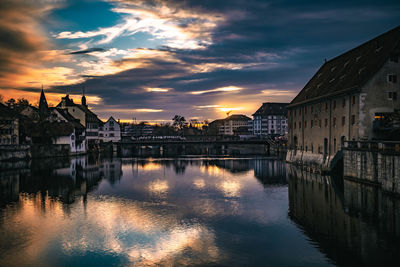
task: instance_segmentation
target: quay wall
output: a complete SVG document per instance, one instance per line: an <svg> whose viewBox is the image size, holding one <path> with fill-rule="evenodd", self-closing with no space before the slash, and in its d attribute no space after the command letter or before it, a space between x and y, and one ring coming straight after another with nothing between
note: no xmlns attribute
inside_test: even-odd
<svg viewBox="0 0 400 267"><path fill-rule="evenodd" d="M392 193L400 194L400 143L392 142L347 142L346 146L343 151L343 173L344 177L350 179L361 182L373 184L382 188L384 191Z"/></svg>
<svg viewBox="0 0 400 267"><path fill-rule="evenodd" d="M339 152L333 156L329 155L326 155L309 151L304 151L288 148L286 155L286 162L299 166L301 166L305 169L310 171L323 173L332 171L335 166L336 161L337 163L337 158L340 158L341 153Z"/></svg>
<svg viewBox="0 0 400 267"><path fill-rule="evenodd" d="M28 145L1 145L0 148L0 161L13 160L19 160L29 158L31 157L30 146Z"/></svg>
<svg viewBox="0 0 400 267"><path fill-rule="evenodd" d="M0 146L0 161L10 161L23 160L33 158L42 158L63 157L72 155L75 153L71 153L69 145L64 145L42 144L32 144L30 145L6 145Z"/></svg>

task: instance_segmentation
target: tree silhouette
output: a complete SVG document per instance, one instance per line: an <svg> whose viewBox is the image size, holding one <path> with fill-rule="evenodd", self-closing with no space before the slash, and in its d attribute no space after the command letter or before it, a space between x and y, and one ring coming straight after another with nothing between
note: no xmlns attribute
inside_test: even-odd
<svg viewBox="0 0 400 267"><path fill-rule="evenodd" d="M173 126L180 130L186 125L186 121L184 117L179 115L175 115L172 119L173 122Z"/></svg>

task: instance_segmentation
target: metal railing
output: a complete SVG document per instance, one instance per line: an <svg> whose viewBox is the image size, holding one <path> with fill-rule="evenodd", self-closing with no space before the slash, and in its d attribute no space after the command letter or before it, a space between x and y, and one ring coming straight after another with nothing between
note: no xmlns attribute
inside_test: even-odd
<svg viewBox="0 0 400 267"><path fill-rule="evenodd" d="M344 141L344 148L342 149L349 150L353 150L372 151L376 151L392 153L400 153L400 141Z"/></svg>

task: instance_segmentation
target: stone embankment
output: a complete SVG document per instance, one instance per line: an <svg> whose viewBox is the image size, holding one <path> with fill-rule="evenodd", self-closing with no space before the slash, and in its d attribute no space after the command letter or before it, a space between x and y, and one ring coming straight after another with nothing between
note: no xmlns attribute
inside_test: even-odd
<svg viewBox="0 0 400 267"><path fill-rule="evenodd" d="M381 187L384 191L392 193L400 194L400 142L374 142L370 141L366 142L357 141L345 142L345 147L343 150L343 171L344 177L350 179L375 185Z"/></svg>

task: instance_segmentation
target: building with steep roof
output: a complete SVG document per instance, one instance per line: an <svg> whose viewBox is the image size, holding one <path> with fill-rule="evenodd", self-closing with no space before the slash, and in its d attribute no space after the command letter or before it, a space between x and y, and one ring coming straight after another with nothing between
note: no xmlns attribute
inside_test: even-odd
<svg viewBox="0 0 400 267"><path fill-rule="evenodd" d="M91 146L100 142L99 134L99 130L100 126L104 123L97 117L97 115L90 110L87 105L85 96L82 96L82 104L78 104L74 103L73 99L69 98L69 94L64 97L62 97L61 102L57 106L57 108L66 109L74 118L78 119L81 124L86 127L86 140L88 145Z"/></svg>
<svg viewBox="0 0 400 267"><path fill-rule="evenodd" d="M64 136L60 136L56 139L55 144L68 144L70 147L70 152L74 154L84 153L87 151L86 144L86 138L85 133L86 135L85 127L80 123L78 119L74 118L68 111L67 109L55 108L49 108L50 114L48 120L52 122L63 123L67 123L72 126L72 130L68 134Z"/></svg>
<svg viewBox="0 0 400 267"><path fill-rule="evenodd" d="M99 138L104 142L119 142L121 139L121 127L118 121L117 121L111 116L100 128L99 134Z"/></svg>
<svg viewBox="0 0 400 267"><path fill-rule="evenodd" d="M287 111L286 106L290 103L281 103L265 102L253 115L253 120L249 122L249 131L254 135L287 135Z"/></svg>
<svg viewBox="0 0 400 267"><path fill-rule="evenodd" d="M400 26L399 26L343 54L325 62L289 105L289 152L287 156L287 161L308 160L328 166L337 152L346 140L371 140L384 138L378 123L399 113L400 107L398 76L400 72L399 58L400 52ZM393 136L399 140L398 136Z"/></svg>

